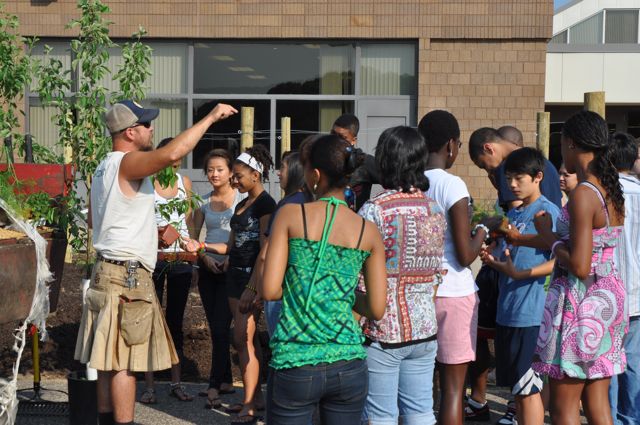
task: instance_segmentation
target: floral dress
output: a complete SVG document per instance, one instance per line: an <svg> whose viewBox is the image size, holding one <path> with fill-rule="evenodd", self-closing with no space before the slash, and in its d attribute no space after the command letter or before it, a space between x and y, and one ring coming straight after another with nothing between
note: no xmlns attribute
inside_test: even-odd
<svg viewBox="0 0 640 425"><path fill-rule="evenodd" d="M579 279L557 262L547 296L541 325L534 357L533 370L556 379L567 377L582 379L595 379L609 377L623 372L626 365L626 357L623 345L623 339L628 329L628 317L625 304L625 287L616 268L615 259L615 249L620 242L623 226L609 226L609 217L605 202L599 190L589 182L583 184L596 192L602 204L606 216L607 224L604 228L593 229L593 245L590 275L584 280ZM566 244L569 239L569 213L565 205L557 222L557 232Z"/></svg>

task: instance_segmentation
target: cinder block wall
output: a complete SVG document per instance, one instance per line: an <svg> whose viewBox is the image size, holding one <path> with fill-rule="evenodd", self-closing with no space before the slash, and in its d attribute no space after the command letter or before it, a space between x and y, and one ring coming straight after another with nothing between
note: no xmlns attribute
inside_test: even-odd
<svg viewBox="0 0 640 425"><path fill-rule="evenodd" d="M481 127L499 127L503 125L514 125L523 132L525 144L535 146L536 112L544 111L544 92L546 45L544 41L438 40L423 40L420 47L419 115L434 109L446 109L456 116L461 126L463 146L452 171L464 179L472 195L477 198L486 199L493 197L495 192L488 180L484 171L474 166L468 155L468 140L473 131Z"/></svg>
<svg viewBox="0 0 640 425"><path fill-rule="evenodd" d="M472 131L482 126L516 125L524 132L526 145L535 145L535 113L544 110L544 80L546 43L552 32L553 0L393 0L389 1L355 0L223 0L212 1L160 0L104 0L110 8L111 32L112 37L128 37L142 25L147 29L151 38L214 39L294 39L317 38L352 39L410 39L419 41L418 118L433 109L441 108L451 111L460 121L465 145ZM70 20L78 16L75 0L5 0L6 11L19 15L22 34L44 37L72 37L77 30L64 28ZM471 164L465 147L452 171L465 179L473 196L480 199L490 199L495 195L484 173Z"/></svg>

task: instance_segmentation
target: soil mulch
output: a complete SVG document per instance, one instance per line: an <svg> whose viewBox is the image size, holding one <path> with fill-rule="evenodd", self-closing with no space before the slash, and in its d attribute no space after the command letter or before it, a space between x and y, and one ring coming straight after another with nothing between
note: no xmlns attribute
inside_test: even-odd
<svg viewBox="0 0 640 425"><path fill-rule="evenodd" d="M40 343L40 371L63 377L72 370L84 370L85 366L73 359L77 334L82 312L82 293L81 284L83 273L81 266L74 264L65 264L57 311L51 314L47 321L48 340ZM182 365L182 380L192 382L208 382L211 359L211 342L208 326L196 284L192 286L185 313L184 324L184 352L185 358ZM0 377L4 378L9 377L17 354L11 349L14 343L13 331L19 324L19 322L0 324ZM30 340L24 350L19 370L21 374L33 373L32 350ZM232 347L232 370L234 379L239 379L240 373L237 364L237 356ZM156 373L157 380L170 380L169 370ZM261 340L265 342L264 324L261 324Z"/></svg>

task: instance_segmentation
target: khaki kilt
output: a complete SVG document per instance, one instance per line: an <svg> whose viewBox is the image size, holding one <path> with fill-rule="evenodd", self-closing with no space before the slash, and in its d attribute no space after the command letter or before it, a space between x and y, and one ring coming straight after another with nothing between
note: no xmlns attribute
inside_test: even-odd
<svg viewBox="0 0 640 425"><path fill-rule="evenodd" d="M90 286L87 292L75 350L74 358L100 371L113 371L128 370L134 372L156 371L170 368L179 361L172 339L154 289L151 273L141 267L137 271L138 286L130 290L126 285L126 270L124 266L98 261L93 268Z"/></svg>

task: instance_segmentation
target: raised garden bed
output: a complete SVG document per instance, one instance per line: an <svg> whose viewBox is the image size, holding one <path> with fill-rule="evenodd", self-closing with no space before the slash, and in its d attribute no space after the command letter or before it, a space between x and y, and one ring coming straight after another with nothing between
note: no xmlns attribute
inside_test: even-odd
<svg viewBox="0 0 640 425"><path fill-rule="evenodd" d="M7 323L12 321L24 319L28 316L34 295L37 273L37 263L35 245L25 234L11 230L0 228L0 295L0 323ZM55 279L49 285L50 313L56 312L64 266L64 261L67 244L64 234L45 228L40 232L47 242L46 256Z"/></svg>

